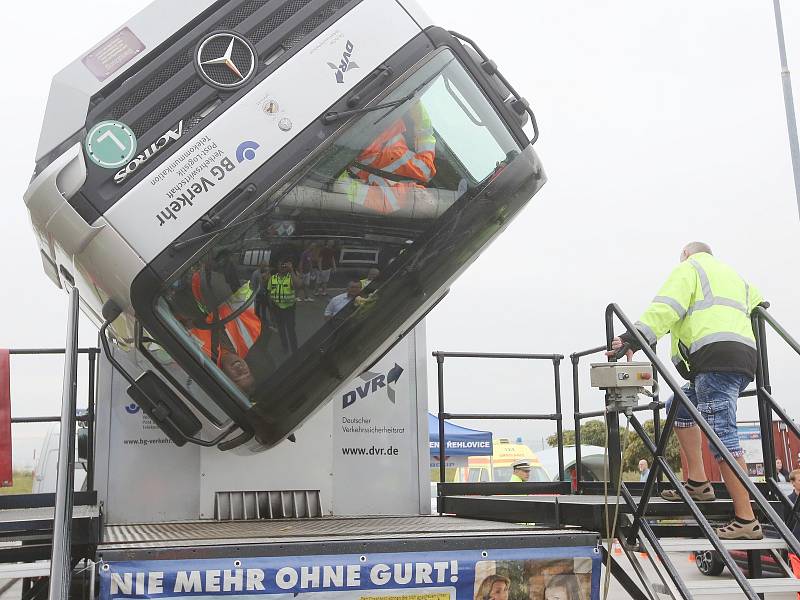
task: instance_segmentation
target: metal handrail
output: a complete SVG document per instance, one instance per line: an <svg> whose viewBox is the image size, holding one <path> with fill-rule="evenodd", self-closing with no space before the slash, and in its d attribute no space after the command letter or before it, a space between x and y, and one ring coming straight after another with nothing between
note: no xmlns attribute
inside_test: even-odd
<svg viewBox="0 0 800 600"><path fill-rule="evenodd" d="M614 337L614 317L616 316L636 342L674 394L660 438L654 444L633 415L631 421L636 431L653 454L655 459L638 504L633 499L623 482L622 487L626 492L623 497L635 515L627 537L628 544L634 544L643 525L649 502L654 490L658 475L662 470L687 505L703 531L746 595L753 600L757 600L758 596L748 582L716 534L706 518L678 480L664 458L667 444L673 429L679 405L686 410L708 439L710 443L748 492L750 497L778 531L793 553L800 554L800 544L791 531L750 479L698 410L689 400L684 391L625 313L615 304L610 304L606 310L606 326L607 348L611 350L611 343ZM609 432L609 448L619 451L619 424L617 414L612 414L607 421ZM619 462L617 458L617 464L610 464L612 480L619 475ZM609 451L610 461L616 452ZM658 558L669 560L665 555Z"/></svg>
<svg viewBox="0 0 800 600"><path fill-rule="evenodd" d="M75 416L77 401L77 376L79 305L79 293L77 287L71 290L68 318L62 397L61 428L57 472L56 502L53 525L53 543L50 569L49 592L49 600L62 600L69 597L72 570L71 555L73 498L75 453Z"/></svg>
<svg viewBox="0 0 800 600"><path fill-rule="evenodd" d="M765 306L759 306L750 314L757 345L756 393L758 402L762 441L762 451L764 459L765 479L771 492L796 519L800 511L800 498L793 503L778 485L772 426L773 414L777 414L781 422L797 436L800 437L800 428L778 403L772 395L770 379L765 323L770 326L796 354L800 355L800 345L776 319L768 313Z"/></svg>
<svg viewBox="0 0 800 600"><path fill-rule="evenodd" d="M439 463L440 483L445 483L446 477L446 444L444 426L445 420L450 418L459 419L516 420L548 420L556 422L559 471L559 481L564 482L563 426L562 417L560 369L560 363L565 357L559 354L488 353L460 352L448 352L434 351L433 355L437 361L438 395ZM445 412L444 393L444 366L445 358L478 358L501 359L544 360L552 362L554 371L555 405L555 412L551 414L502 413L473 414L475 413L455 414Z"/></svg>
<svg viewBox="0 0 800 600"><path fill-rule="evenodd" d="M583 481L581 480L582 462L581 435L581 422L585 419L601 417L606 418L606 410L592 411L581 411L580 398L579 368L581 358L606 351L608 347L604 345L572 353L570 357L572 365L574 436L575 434L575 471L576 475L575 490L578 494L583 492ZM634 412L649 410L653 413L652 417L654 426L654 439L659 440L661 433L661 426L660 409L666 406L660 400L657 392L650 403L633 408ZM658 373L654 372L654 379L658 381Z"/></svg>
<svg viewBox="0 0 800 600"><path fill-rule="evenodd" d="M95 384L97 359L101 350L97 347L92 348L78 348L77 355L87 355L88 363L88 394L86 415L75 415L75 421L86 424L88 440L86 472L86 490L93 490L94 486L95 467L94 446L95 407L96 393ZM18 348L9 350L9 356L66 355L66 348ZM11 417L11 425L54 423L61 423L61 416L29 416Z"/></svg>

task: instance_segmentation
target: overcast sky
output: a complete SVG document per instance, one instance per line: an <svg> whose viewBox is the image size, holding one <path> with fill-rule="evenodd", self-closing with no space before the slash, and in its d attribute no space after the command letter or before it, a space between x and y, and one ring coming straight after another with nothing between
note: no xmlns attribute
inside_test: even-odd
<svg viewBox="0 0 800 600"><path fill-rule="evenodd" d="M428 321L428 350L568 353L604 343L603 307L615 300L635 319L674 266L683 243L696 239L709 242L719 257L731 263L772 301L774 315L800 336L798 266L800 224L793 186L771 3L737 0L652 2L536 0L517 1L421 0L437 24L473 37L535 109L542 135L536 146L550 180L507 231L456 284ZM44 276L22 198L31 173L51 75L120 25L141 6L118 0L40 3L13 3L3 9L10 27L0 41L5 77L1 131L6 213L0 224L0 253L5 284L0 299L1 345L12 347L64 346L66 297ZM553 404L552 367L546 364L467 362L447 364L448 410L551 412ZM14 414L57 414L60 395L60 361L13 359ZM775 395L791 410L799 405L791 387L800 361L775 345L771 355ZM800 70L800 4L783 2L789 65ZM493 429L501 434L540 437L553 429L550 425L496 424ZM571 412L570 363L562 365L565 407ZM81 342L93 346L97 331L84 320ZM587 392L586 409L601 408L601 397ZM750 400L740 408L740 418L755 417ZM668 341L660 344L662 356L668 357Z"/></svg>

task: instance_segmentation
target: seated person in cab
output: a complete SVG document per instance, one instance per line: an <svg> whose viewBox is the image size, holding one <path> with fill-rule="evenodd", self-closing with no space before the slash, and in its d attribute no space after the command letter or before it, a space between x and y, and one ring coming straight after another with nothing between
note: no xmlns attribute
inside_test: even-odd
<svg viewBox="0 0 800 600"><path fill-rule="evenodd" d="M224 374L242 391L249 396L255 392L256 388L256 380L247 362L235 353L223 349L220 361L220 367Z"/></svg>
<svg viewBox="0 0 800 600"><path fill-rule="evenodd" d="M436 174L435 159L436 140L430 118L420 102L416 102L407 113L413 130L409 131L405 119L397 120L373 140L343 172L334 186L335 191L347 194L351 203L381 214L387 215L400 211L425 210L429 203L435 208L432 198L425 197L425 207L416 207L416 201L423 197L418 191L423 190Z"/></svg>
<svg viewBox="0 0 800 600"><path fill-rule="evenodd" d="M181 294L180 319L206 355L215 362L225 375L245 393L250 394L255 390L255 380L245 359L262 334L262 323L255 311L253 281L240 282L234 267L227 255L220 252L214 260L207 260L190 277L191 300L187 294Z"/></svg>

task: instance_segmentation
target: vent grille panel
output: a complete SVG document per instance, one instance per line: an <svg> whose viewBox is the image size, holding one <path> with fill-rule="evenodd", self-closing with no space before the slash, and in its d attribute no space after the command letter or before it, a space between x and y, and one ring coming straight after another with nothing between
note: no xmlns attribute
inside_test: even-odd
<svg viewBox="0 0 800 600"><path fill-rule="evenodd" d="M313 31L340 10L348 4L351 0L336 0L327 5L327 6L305 22L288 36L284 43L284 47L288 49L300 42L304 37Z"/></svg>
<svg viewBox="0 0 800 600"><path fill-rule="evenodd" d="M218 23L215 28L218 29L233 29L248 17L270 2L270 0L249 0L236 9L223 20Z"/></svg>
<svg viewBox="0 0 800 600"><path fill-rule="evenodd" d="M312 0L291 0L254 30L249 36L253 42L258 43L264 39L273 31L281 25L294 14L306 6Z"/></svg>
<svg viewBox="0 0 800 600"><path fill-rule="evenodd" d="M113 119L118 120L123 116L132 110L140 103L156 91L191 61L192 51L187 49L182 52L178 57L160 69L156 75L140 86L130 95L117 104L114 108L111 114Z"/></svg>
<svg viewBox="0 0 800 600"><path fill-rule="evenodd" d="M216 492L215 497L215 520L220 521L235 521L285 519L298 519L319 518L323 517L320 490L290 490L288 491L244 491Z"/></svg>
<svg viewBox="0 0 800 600"><path fill-rule="evenodd" d="M132 127L137 136L140 136L147 132L170 113L189 99L193 94L201 89L204 84L198 79L192 81L172 96L160 104L143 118L135 123Z"/></svg>

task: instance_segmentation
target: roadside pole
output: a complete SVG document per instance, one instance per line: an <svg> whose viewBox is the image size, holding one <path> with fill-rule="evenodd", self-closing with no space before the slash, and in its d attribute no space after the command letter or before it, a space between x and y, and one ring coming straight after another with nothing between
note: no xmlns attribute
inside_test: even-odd
<svg viewBox="0 0 800 600"><path fill-rule="evenodd" d="M780 59L781 65L781 75L791 156L795 190L798 210L800 216L800 146L798 142L797 126L795 114L790 72L788 68L780 4L780 0L773 0Z"/></svg>

